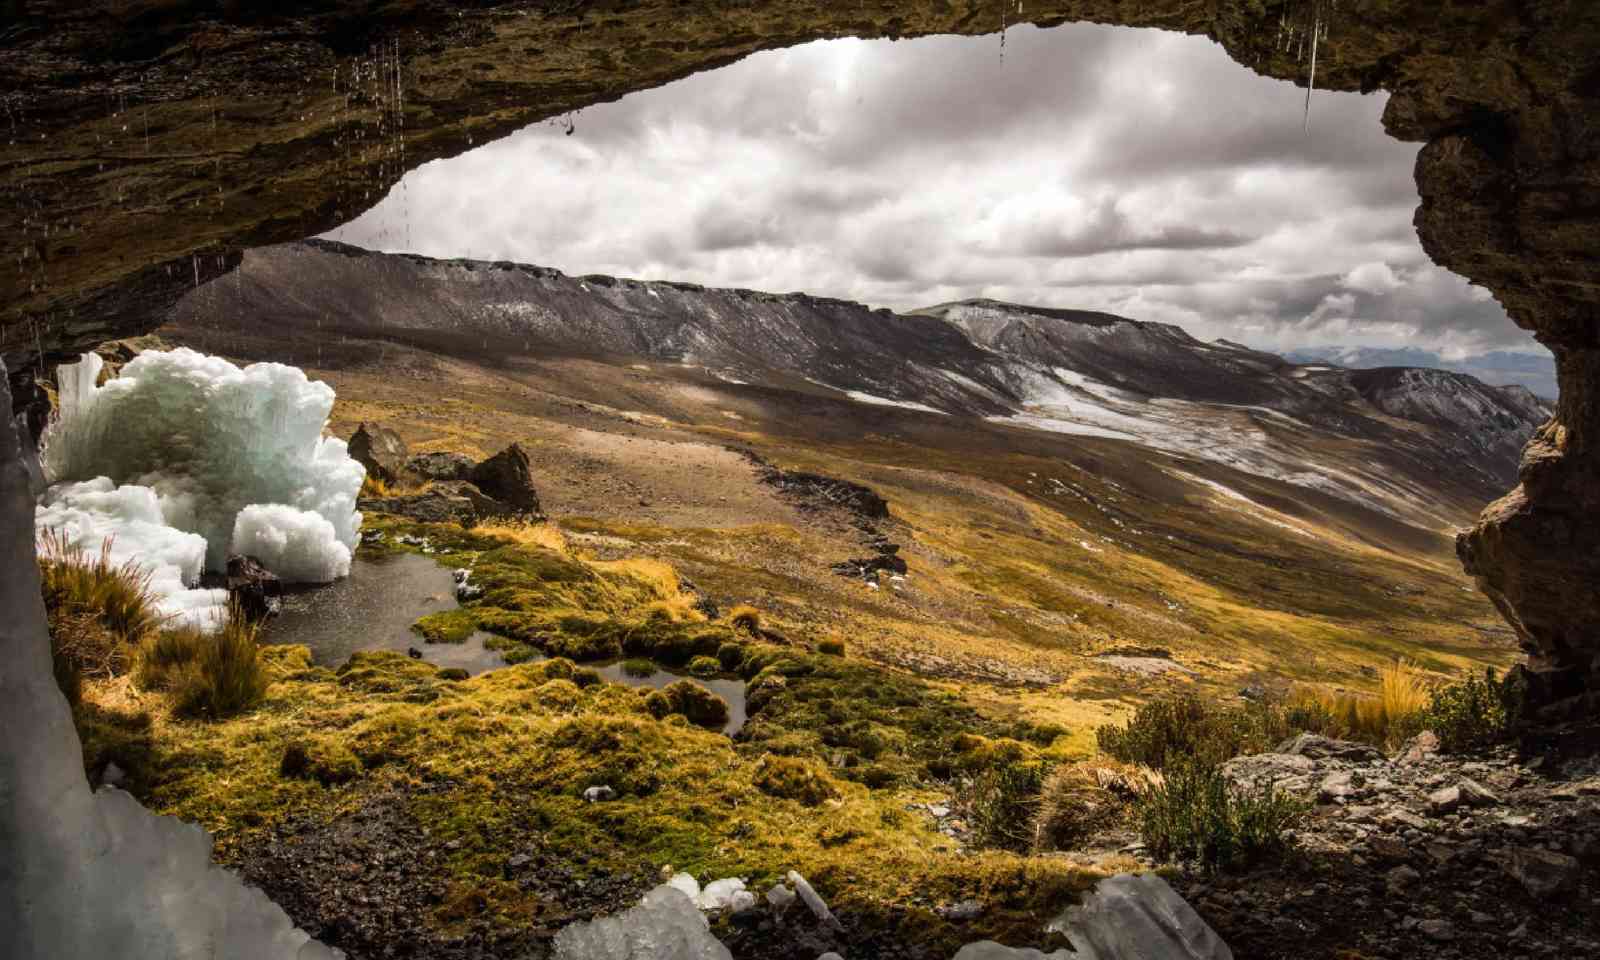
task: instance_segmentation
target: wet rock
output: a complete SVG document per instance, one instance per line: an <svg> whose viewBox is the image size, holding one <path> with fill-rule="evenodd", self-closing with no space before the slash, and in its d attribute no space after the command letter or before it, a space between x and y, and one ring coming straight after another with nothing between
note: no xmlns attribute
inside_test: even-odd
<svg viewBox="0 0 1600 960"><path fill-rule="evenodd" d="M429 452L410 457L405 463L404 469L410 475L425 481L467 481L478 462L464 454L452 452Z"/></svg>
<svg viewBox="0 0 1600 960"><path fill-rule="evenodd" d="M362 422L348 442L348 454L366 468L368 476L386 483L394 483L400 480L408 459L408 452L405 443L395 431L377 424L369 425Z"/></svg>
<svg viewBox="0 0 1600 960"><path fill-rule="evenodd" d="M236 604L248 620L259 621L277 613L281 606L282 598L282 585L279 577L265 568L257 558L250 556L232 555L226 561L226 588L229 592L231 601Z"/></svg>
<svg viewBox="0 0 1600 960"><path fill-rule="evenodd" d="M540 501L532 480L529 457L519 444L513 444L479 464L471 472L468 479L483 493L520 514L542 515Z"/></svg>

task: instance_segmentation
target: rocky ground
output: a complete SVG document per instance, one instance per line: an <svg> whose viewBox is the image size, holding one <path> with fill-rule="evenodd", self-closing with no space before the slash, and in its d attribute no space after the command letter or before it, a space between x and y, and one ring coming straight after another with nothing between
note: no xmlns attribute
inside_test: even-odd
<svg viewBox="0 0 1600 960"><path fill-rule="evenodd" d="M1228 770L1241 781L1269 782L1304 795L1317 804L1296 837L1298 850L1283 864L1232 877L1184 876L1174 883L1242 958L1367 958L1600 957L1600 756L1593 730L1564 729L1476 757L1441 756L1432 734L1422 734L1392 759L1361 745L1303 736L1276 753L1236 759Z"/></svg>

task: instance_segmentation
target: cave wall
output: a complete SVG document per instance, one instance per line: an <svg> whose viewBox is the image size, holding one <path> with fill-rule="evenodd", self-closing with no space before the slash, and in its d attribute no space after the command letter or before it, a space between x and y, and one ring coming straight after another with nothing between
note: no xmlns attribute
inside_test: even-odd
<svg viewBox="0 0 1600 960"><path fill-rule="evenodd" d="M1040 25L1084 20L1210 35L1246 68L1304 85L1310 80L1310 35L1317 33L1316 87L1393 93L1383 120L1391 136L1425 143L1416 162L1418 235L1433 260L1492 290L1516 323L1534 333L1557 357L1561 388L1558 412L1528 447L1519 485L1457 541L1462 560L1517 630L1536 667L1556 672L1562 692L1592 688L1600 654L1600 165L1600 4L1589 0L1276 0L1030 0L1026 3L946 0L640 0L447 3L437 0L248 3L243 0L89 0L79 3L6 0L0 6L0 263L0 357L19 372L71 356L99 342L154 329L183 291L233 270L246 248L323 233L375 204L404 172L428 160L457 154L528 125L770 48L841 35L872 37L991 33L1023 20Z"/></svg>

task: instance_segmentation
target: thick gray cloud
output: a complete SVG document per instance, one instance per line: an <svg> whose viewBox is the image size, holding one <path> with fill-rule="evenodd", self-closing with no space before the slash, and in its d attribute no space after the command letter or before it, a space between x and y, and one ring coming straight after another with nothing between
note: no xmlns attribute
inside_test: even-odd
<svg viewBox="0 0 1600 960"><path fill-rule="evenodd" d="M973 296L1113 312L1275 349L1326 344L1420 345L1449 354L1536 347L1483 291L1428 263L1409 224L1417 201L1411 172L1417 146L1390 141L1379 126L1384 97L1316 92L1306 125L1304 88L1253 75L1204 38L1081 25L1045 30L1012 28L1002 51L999 37L825 42L755 55L739 63L582 112L571 137L560 124L542 124L461 157L415 170L378 208L332 236L380 249L531 262L566 270L840 296L898 309Z"/></svg>

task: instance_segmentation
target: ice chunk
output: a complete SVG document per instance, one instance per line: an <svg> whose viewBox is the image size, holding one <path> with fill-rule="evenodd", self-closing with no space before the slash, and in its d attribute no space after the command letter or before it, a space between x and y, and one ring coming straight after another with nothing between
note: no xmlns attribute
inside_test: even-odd
<svg viewBox="0 0 1600 960"><path fill-rule="evenodd" d="M795 893L786 886L780 883L774 885L765 895L767 902L775 909L781 912L787 909L794 901L796 897Z"/></svg>
<svg viewBox="0 0 1600 960"><path fill-rule="evenodd" d="M1155 873L1139 875L1121 874L1100 881L1079 907L1071 907L1049 925L1049 929L1064 933L1081 960L1119 960L1131 957L1158 957L1173 960L1233 960L1233 952L1180 895Z"/></svg>
<svg viewBox="0 0 1600 960"><path fill-rule="evenodd" d="M1063 950L1058 950L1047 954L1035 948L1015 948L1007 947L993 941L981 941L965 945L956 954L953 960L1080 960L1076 955ZM1130 956L1127 960L1139 960Z"/></svg>
<svg viewBox="0 0 1600 960"><path fill-rule="evenodd" d="M317 583L329 582L348 575L351 563L351 547L340 541L333 525L320 514L280 504L257 504L244 507L237 515L232 534L231 553L256 557L268 569L286 581Z"/></svg>
<svg viewBox="0 0 1600 960"><path fill-rule="evenodd" d="M796 871L790 870L787 875L787 879L796 889L800 897L820 922L835 929L842 929L842 925L833 914L825 902L804 877Z"/></svg>
<svg viewBox="0 0 1600 960"><path fill-rule="evenodd" d="M696 899L696 905L703 910L724 910L732 907L736 895L745 891L745 882L739 878L726 878L713 881L705 886Z"/></svg>
<svg viewBox="0 0 1600 960"><path fill-rule="evenodd" d="M206 569L223 571L237 514L251 504L279 504L319 514L333 527L334 538L348 549L355 547L360 517L354 505L366 471L349 456L344 441L322 436L335 396L326 384L310 381L298 368L268 362L243 367L183 348L142 353L102 386L95 386L103 362L91 353L76 364L59 366L60 413L46 430L41 459L51 482L82 481L105 475L116 485L135 484L157 491L167 525L202 536L207 544Z"/></svg>
<svg viewBox="0 0 1600 960"><path fill-rule="evenodd" d="M52 487L35 510L36 530L53 530L69 545L78 547L94 558L109 541L108 557L114 566L133 563L148 573L150 591L154 595L158 612L175 624L187 624L210 629L223 620L228 602L225 590L191 589L201 575L207 545L201 536L166 525L156 491L139 485L116 487L109 478L101 477L86 481Z"/></svg>
<svg viewBox="0 0 1600 960"><path fill-rule="evenodd" d="M700 887L695 877L689 873L680 872L675 874L667 881L666 885L683 892L692 901L697 900L700 895Z"/></svg>
<svg viewBox="0 0 1600 960"><path fill-rule="evenodd" d="M648 892L638 905L615 916L571 924L560 931L554 939L554 960L732 960L731 952L711 934L706 919L683 888L692 883L698 893L698 884L688 874L678 874L672 880Z"/></svg>

